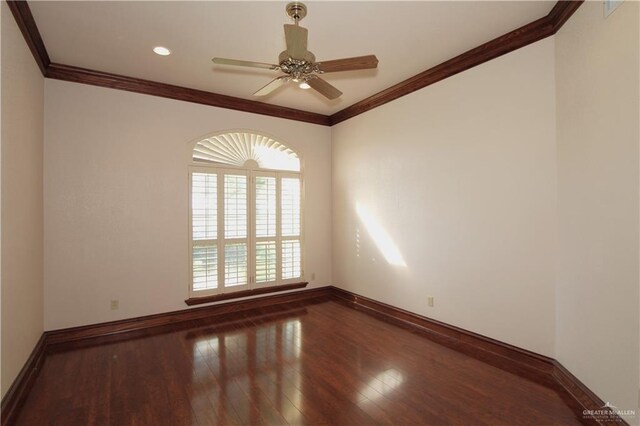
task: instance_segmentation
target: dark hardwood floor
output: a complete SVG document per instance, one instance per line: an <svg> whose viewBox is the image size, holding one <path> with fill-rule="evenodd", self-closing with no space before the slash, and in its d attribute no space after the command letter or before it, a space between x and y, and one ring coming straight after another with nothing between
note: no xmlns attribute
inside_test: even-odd
<svg viewBox="0 0 640 426"><path fill-rule="evenodd" d="M560 397L552 390L332 301L274 306L252 314L238 313L226 318L225 323L197 321L74 344L58 345L52 349L17 420L17 425L127 425L312 424L350 425L390 424L541 425L580 423Z"/></svg>

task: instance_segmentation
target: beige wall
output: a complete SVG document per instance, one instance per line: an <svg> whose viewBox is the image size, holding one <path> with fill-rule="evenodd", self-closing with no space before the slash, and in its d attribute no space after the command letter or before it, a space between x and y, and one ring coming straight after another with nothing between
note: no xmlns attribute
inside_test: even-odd
<svg viewBox="0 0 640 426"><path fill-rule="evenodd" d="M48 80L45 85L45 329L54 329L186 308L188 272L187 245L187 143L200 135L227 129L251 129L271 134L300 152L305 163L307 243L306 275L317 275L311 286L334 285L558 359L603 399L625 409L637 406L639 366L638 267L639 172L638 3L627 1L608 20L603 20L601 2L585 3L554 39L550 37L330 128L106 89ZM2 394L26 359L42 329L42 267L27 254L42 253L42 153L42 79L4 3L2 9ZM119 299L120 310L110 311L109 300ZM435 296L435 307L427 307L427 296Z"/></svg>
<svg viewBox="0 0 640 426"><path fill-rule="evenodd" d="M635 409L638 399L638 235L639 93L639 35L638 2L626 1L605 21L601 2L586 2L556 35L559 226L559 260L558 264L556 358L600 397L622 409Z"/></svg>
<svg viewBox="0 0 640 426"><path fill-rule="evenodd" d="M331 285L331 156L330 129L326 127L114 90L47 79L45 86L45 326L48 330L188 308L183 301L188 297L188 164L190 160L189 142L208 133L229 129L249 129L269 134L295 149L302 156L305 182L306 259L305 270L308 279L315 272L316 278L309 287ZM110 310L111 299L119 300L120 310Z"/></svg>
<svg viewBox="0 0 640 426"><path fill-rule="evenodd" d="M333 246L334 284L362 295L550 356L554 354L554 316L556 177L554 66L554 40L548 38L416 92L333 127ZM390 264L368 231L366 221L376 221L396 246L406 266ZM435 296L435 307L427 307L427 296ZM356 203L370 212L358 216Z"/></svg>
<svg viewBox="0 0 640 426"><path fill-rule="evenodd" d="M43 331L43 112L44 80L5 2L1 2L1 64L2 105L1 110L1 194L1 226L2 230L1 283L2 298L1 317L2 328L1 337L1 393L5 394L32 351Z"/></svg>

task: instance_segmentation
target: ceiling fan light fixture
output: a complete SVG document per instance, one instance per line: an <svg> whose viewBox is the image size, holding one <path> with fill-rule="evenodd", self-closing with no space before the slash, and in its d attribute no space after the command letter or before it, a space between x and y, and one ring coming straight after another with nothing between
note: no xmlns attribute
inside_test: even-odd
<svg viewBox="0 0 640 426"><path fill-rule="evenodd" d="M153 52L161 56L167 56L171 54L170 48L169 50L168 48L161 46L157 46L153 48Z"/></svg>
<svg viewBox="0 0 640 426"><path fill-rule="evenodd" d="M299 84L299 88L300 88L305 90L311 88L311 86L305 81L304 81Z"/></svg>

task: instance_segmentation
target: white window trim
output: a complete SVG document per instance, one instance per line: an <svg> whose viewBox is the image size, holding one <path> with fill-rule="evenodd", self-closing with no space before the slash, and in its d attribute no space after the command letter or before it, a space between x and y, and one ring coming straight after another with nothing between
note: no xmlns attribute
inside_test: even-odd
<svg viewBox="0 0 640 426"><path fill-rule="evenodd" d="M306 245L305 240L305 181L303 177L302 161L300 161L300 172L263 169L258 166L248 167L241 167L217 163L206 164L192 159L188 172L188 222L189 244L188 254L189 274L188 284L189 298L198 298L247 290L288 284L306 281L305 274ZM193 290L193 250L194 246L192 222L193 213L192 208L192 176L193 172L216 173L218 177L217 193L218 223L217 241L218 259L218 283L215 289ZM248 206L247 213L247 255L248 259L247 272L248 276L247 284L229 287L224 287L224 261L220 260L224 253L225 240L224 235L224 206L223 190L224 184L224 173L233 172L247 175L247 200ZM276 176L276 253L277 257L276 266L276 282L255 283L255 242L269 237L255 238L255 176ZM284 237L284 240L300 240L301 272L300 277L282 280L282 245L280 204L281 192L281 178L292 177L300 179L300 237Z"/></svg>

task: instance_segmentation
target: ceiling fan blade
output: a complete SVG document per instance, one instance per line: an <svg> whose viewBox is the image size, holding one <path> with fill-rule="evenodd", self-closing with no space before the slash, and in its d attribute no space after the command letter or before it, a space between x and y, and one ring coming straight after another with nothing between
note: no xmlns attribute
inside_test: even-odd
<svg viewBox="0 0 640 426"><path fill-rule="evenodd" d="M291 58L303 60L306 56L307 52L307 48L308 30L297 25L285 24L284 27L287 50L287 52Z"/></svg>
<svg viewBox="0 0 640 426"><path fill-rule="evenodd" d="M276 78L260 89L253 94L255 96L263 96L267 95L283 85L285 83L289 81L289 77L285 75L286 76L281 76Z"/></svg>
<svg viewBox="0 0 640 426"><path fill-rule="evenodd" d="M220 58L214 57L212 60L214 63L222 65L228 65L249 67L256 68L260 68L274 70L280 69L278 65L263 63L248 61L239 60L224 58Z"/></svg>
<svg viewBox="0 0 640 426"><path fill-rule="evenodd" d="M378 60L375 55L368 55L364 56L319 62L318 65L320 70L325 73L346 71L377 68Z"/></svg>
<svg viewBox="0 0 640 426"><path fill-rule="evenodd" d="M342 92L333 86L323 79L319 77L308 79L307 83L314 89L320 93L324 96L331 100L335 99L341 96Z"/></svg>

